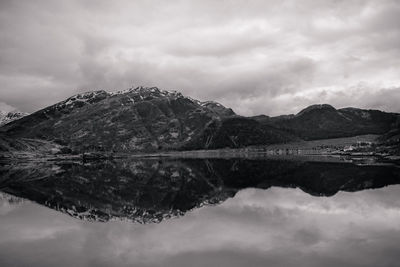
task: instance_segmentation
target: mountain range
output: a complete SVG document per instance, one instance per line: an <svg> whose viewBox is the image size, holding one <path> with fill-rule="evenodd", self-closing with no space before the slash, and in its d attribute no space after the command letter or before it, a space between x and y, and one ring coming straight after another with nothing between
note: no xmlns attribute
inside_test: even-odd
<svg viewBox="0 0 400 267"><path fill-rule="evenodd" d="M249 117L239 116L233 110L213 101L204 102L187 97L176 91L169 92L153 87L138 87L118 92L95 91L79 94L48 107L3 125L0 129L0 151L6 151L43 148L43 141L51 149L81 153L88 151L125 152L148 151L212 149L225 148L236 148L257 145L264 145L303 140L311 140L344 137L366 134L375 134L384 135L391 132L390 138L398 141L399 114L380 111L352 108L337 109L327 104L310 106L296 114L273 117L264 115Z"/></svg>

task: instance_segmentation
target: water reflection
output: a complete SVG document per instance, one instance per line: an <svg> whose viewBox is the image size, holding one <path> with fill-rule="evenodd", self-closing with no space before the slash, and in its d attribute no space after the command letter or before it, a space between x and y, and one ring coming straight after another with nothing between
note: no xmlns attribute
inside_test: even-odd
<svg viewBox="0 0 400 267"><path fill-rule="evenodd" d="M252 188L239 191L235 196L218 205L204 207L187 212L185 216L165 221L158 224L136 224L119 221L104 223L78 220L67 215L28 201L16 202L4 212L5 205L0 204L0 266L7 266L246 266L398 266L400 234L400 186L394 185L385 188L352 192L340 192L331 197L315 197L296 189L275 187L265 190ZM7 201L7 197L2 197L0 201Z"/></svg>
<svg viewBox="0 0 400 267"><path fill-rule="evenodd" d="M360 166L348 163L283 160L234 159L124 159L112 161L98 161L86 163L74 162L44 162L6 163L0 170L0 190L38 203L80 219L95 221L108 221L112 219L126 220L143 223L159 222L164 219L178 216L203 205L219 203L235 195L240 190L248 187L266 189L273 186L298 188L314 196L333 196L339 191L356 191L371 188L379 188L387 185L400 183L400 170L394 166Z"/></svg>

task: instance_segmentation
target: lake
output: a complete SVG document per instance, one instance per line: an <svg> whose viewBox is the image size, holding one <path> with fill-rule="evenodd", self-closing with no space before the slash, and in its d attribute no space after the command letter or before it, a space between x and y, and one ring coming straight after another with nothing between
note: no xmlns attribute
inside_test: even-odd
<svg viewBox="0 0 400 267"><path fill-rule="evenodd" d="M380 164L363 159L346 160L341 158L276 157L272 158L185 158L130 158L100 161L5 161L0 164L0 266L308 266L399 266L400 255L400 167L389 164Z"/></svg>

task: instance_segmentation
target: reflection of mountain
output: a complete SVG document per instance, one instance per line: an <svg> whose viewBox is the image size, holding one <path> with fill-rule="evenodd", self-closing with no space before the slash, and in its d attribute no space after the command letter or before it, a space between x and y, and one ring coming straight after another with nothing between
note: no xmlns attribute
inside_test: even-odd
<svg viewBox="0 0 400 267"><path fill-rule="evenodd" d="M81 219L105 221L115 218L145 223L158 222L165 218L181 215L189 210L207 203L219 203L232 196L241 189L250 187L267 188L272 186L291 187L298 187L310 194L317 196L330 196L340 191L354 191L400 183L400 170L393 166L358 166L353 164L272 160L217 159L209 160L190 159L182 160L148 159L144 160L128 159L124 160L95 162L89 164L71 163L53 163L6 165L0 171L0 187L2 191L31 200Z"/></svg>
<svg viewBox="0 0 400 267"><path fill-rule="evenodd" d="M14 196L3 192L0 192L0 206L1 204L6 205L18 205L26 201L25 199Z"/></svg>

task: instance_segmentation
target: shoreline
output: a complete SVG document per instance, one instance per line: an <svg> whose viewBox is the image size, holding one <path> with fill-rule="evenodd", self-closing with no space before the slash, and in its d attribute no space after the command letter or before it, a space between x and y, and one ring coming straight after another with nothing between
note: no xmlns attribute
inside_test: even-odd
<svg viewBox="0 0 400 267"><path fill-rule="evenodd" d="M48 151L16 151L5 153L0 157L0 161L77 161L114 160L128 158L185 158L202 159L213 158L230 159L234 158L243 159L256 159L279 158L302 160L309 158L319 159L334 158L342 159L342 161L350 160L359 160L381 162L390 162L400 165L400 154L392 153L390 149L383 148L375 143L378 135L363 135L351 137L292 142L283 144L274 144L263 146L252 146L240 148L207 149L180 151L176 150L166 151L138 152L111 152L93 151L76 154L66 153L56 153Z"/></svg>

